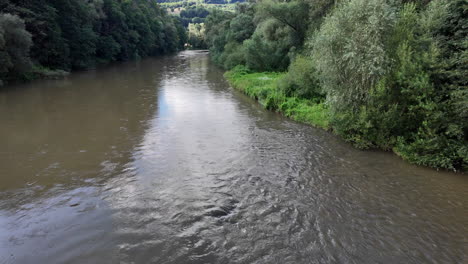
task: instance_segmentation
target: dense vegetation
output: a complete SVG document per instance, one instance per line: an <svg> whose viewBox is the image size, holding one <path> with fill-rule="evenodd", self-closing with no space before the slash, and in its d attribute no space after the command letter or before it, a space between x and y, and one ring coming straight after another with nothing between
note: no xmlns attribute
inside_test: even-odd
<svg viewBox="0 0 468 264"><path fill-rule="evenodd" d="M379 148L393 151L411 163L453 170L468 170L468 38L468 4L465 0L402 1L380 0L318 0L314 1L296 0L286 1L262 0L255 3L238 5L236 12L213 11L205 20L206 40L214 61L227 69L233 69L225 75L234 85L260 101L267 108L281 112L298 120L330 129L359 148Z"/></svg>
<svg viewBox="0 0 468 264"><path fill-rule="evenodd" d="M179 15L183 22L183 24L186 28L191 23L197 24L204 23L205 18L208 16L209 12L207 9L201 6L189 6L181 11Z"/></svg>
<svg viewBox="0 0 468 264"><path fill-rule="evenodd" d="M244 0L157 0L158 3L177 3L184 4L188 3L201 4L205 3L206 4L228 4L240 2L244 2Z"/></svg>
<svg viewBox="0 0 468 264"><path fill-rule="evenodd" d="M206 49L207 47L205 40L205 28L204 23L190 23L188 26L188 44L191 45L187 48L196 49Z"/></svg>
<svg viewBox="0 0 468 264"><path fill-rule="evenodd" d="M186 8L193 7L201 7L209 9L213 8L220 9L226 11L233 11L237 3L243 2L246 0L230 0L232 1L226 0L186 0L161 0L157 2L159 2L161 6L167 8L173 13L177 13Z"/></svg>
<svg viewBox="0 0 468 264"><path fill-rule="evenodd" d="M128 0L124 1L112 0L26 0L20 1L0 0L0 80L7 81L14 79L24 79L37 77L41 75L92 67L99 63L107 63L113 61L121 61L176 51L181 48L187 40L186 31L178 18L167 15L154 1L142 0Z"/></svg>

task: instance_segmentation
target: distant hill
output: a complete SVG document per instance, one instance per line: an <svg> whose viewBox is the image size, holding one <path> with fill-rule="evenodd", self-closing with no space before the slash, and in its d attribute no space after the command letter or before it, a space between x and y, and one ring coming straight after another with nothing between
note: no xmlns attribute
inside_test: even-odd
<svg viewBox="0 0 468 264"><path fill-rule="evenodd" d="M162 6L168 8L168 11L170 14L177 15L184 9L189 7L202 6L205 8L215 8L233 12L237 3L241 3L247 0L156 0Z"/></svg>
<svg viewBox="0 0 468 264"><path fill-rule="evenodd" d="M181 2L186 3L190 3L209 4L233 4L239 2L245 2L245 0L182 0L184 1L178 0L157 0L158 3L179 3Z"/></svg>

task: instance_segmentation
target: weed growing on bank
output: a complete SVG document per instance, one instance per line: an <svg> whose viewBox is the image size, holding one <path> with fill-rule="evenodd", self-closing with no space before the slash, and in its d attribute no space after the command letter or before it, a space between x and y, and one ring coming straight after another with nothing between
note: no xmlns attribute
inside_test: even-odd
<svg viewBox="0 0 468 264"><path fill-rule="evenodd" d="M286 77L286 73L266 72L260 73L256 72L252 73L245 66L238 66L230 71L226 72L225 76L233 87L243 92L250 97L256 100L267 109L278 112L296 121L308 124L313 126L322 128L327 130L330 128L329 123L329 111L324 102L315 102L312 100L295 97L286 96L284 92L278 86L279 81Z"/></svg>

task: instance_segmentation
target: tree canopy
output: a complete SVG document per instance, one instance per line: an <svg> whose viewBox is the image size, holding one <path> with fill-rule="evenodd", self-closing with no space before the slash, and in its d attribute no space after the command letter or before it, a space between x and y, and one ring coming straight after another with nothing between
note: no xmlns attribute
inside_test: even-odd
<svg viewBox="0 0 468 264"><path fill-rule="evenodd" d="M5 80L14 79L20 77L27 78L31 71L25 70L25 65L33 66L36 70L42 68L66 70L83 69L93 67L97 64L113 61L123 61L148 56L172 52L182 48L187 39L186 31L178 19L169 15L153 1L139 0L126 1L108 0L31 0L17 1L1 0L0 4L2 25L8 25L8 29L1 29L3 41L0 40L0 51L2 55L0 79ZM11 40L12 35L18 40Z"/></svg>

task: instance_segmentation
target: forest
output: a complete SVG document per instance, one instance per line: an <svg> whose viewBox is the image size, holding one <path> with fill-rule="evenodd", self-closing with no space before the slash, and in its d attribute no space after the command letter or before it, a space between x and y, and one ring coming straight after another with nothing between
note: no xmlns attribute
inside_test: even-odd
<svg viewBox="0 0 468 264"><path fill-rule="evenodd" d="M53 78L73 70L88 69L100 64L104 64L115 61L125 61L155 55L168 53L180 50L187 41L188 36L180 18L168 15L155 1L139 0L124 1L108 0L26 0L20 1L0 0L0 84L15 80L26 80L38 78Z"/></svg>
<svg viewBox="0 0 468 264"><path fill-rule="evenodd" d="M184 27L188 28L189 24L191 23L195 24L199 24L204 23L205 18L209 15L209 10L201 6L188 6L181 11L179 15Z"/></svg>
<svg viewBox="0 0 468 264"><path fill-rule="evenodd" d="M468 49L468 3L463 0L407 0L403 1L381 0L317 0L313 1L297 0L284 1L262 0L238 5L234 13L214 9L205 20L205 39L214 62L228 70L226 76L232 85L258 100L268 109L279 112L296 120L314 125L332 131L357 147L364 149L375 148L392 151L411 163L448 170L463 171L468 170Z"/></svg>

